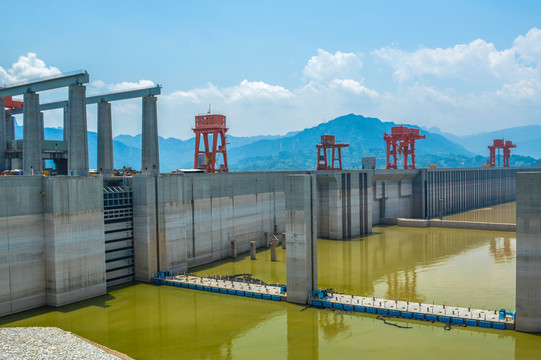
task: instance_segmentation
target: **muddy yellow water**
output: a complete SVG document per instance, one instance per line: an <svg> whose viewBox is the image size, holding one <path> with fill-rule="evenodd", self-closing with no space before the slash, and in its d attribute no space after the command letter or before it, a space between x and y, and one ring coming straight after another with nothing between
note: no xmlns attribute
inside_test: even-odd
<svg viewBox="0 0 541 360"><path fill-rule="evenodd" d="M375 359L403 358L408 359L472 358L509 359L541 359L541 336L508 331L467 328L454 328L447 332L442 325L416 321L392 320L400 325L413 327L409 330L387 325L371 315L347 314L310 308L283 303L162 286L139 284L112 290L105 296L57 309L45 308L1 318L0 326L57 326L139 359L222 359L310 359L314 358ZM514 309L515 243L514 233L429 228L421 229L392 227L374 227L374 235L346 241L318 240L319 286L354 294L495 309ZM269 250L259 251L254 262L245 253L234 261L224 261L193 269L200 274L232 274L249 273L265 282L286 283L285 250L278 249L278 262L271 262Z"/></svg>
<svg viewBox="0 0 541 360"><path fill-rule="evenodd" d="M516 224L516 202L510 202L508 203L501 204L460 213L446 216L442 219L449 220L480 222L507 223Z"/></svg>

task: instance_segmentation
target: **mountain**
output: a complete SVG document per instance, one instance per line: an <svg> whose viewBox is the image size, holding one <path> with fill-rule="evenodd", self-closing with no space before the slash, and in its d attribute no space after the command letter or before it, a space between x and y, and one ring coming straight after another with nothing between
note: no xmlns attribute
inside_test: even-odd
<svg viewBox="0 0 541 360"><path fill-rule="evenodd" d="M348 169L361 168L362 156L376 156L378 169L384 167L386 161L385 144L383 140L383 132L390 133L391 127L399 125L392 122L383 122L376 118L364 117L360 115L349 114L298 132L291 132L281 136L264 135L248 137L239 137L228 135L228 153L229 167L231 171L263 170L301 170L316 169L316 151L315 144L319 143L321 135L330 134L335 136L337 142L348 143L351 145L342 151L343 168ZM442 133L438 128L422 129L420 133L427 137L416 142L416 167L427 167L431 164L435 164L439 167L478 167L486 163L488 152L485 147L495 138L508 138L518 144L520 148L513 149L510 161L511 166L535 166L535 158L523 154L541 157L538 146L541 134L541 126L531 126L507 129L500 132L485 133L461 137L450 134ZM192 168L196 138L185 140L159 137L161 172L167 172L180 168ZM115 166L120 169L124 166L140 169L141 161L142 136L120 135L113 140ZM89 168L97 168L97 132L88 132L89 156ZM45 128L45 139L62 140L62 128ZM16 125L16 138L22 138L22 126ZM419 128L414 125L403 124L407 127Z"/></svg>
<svg viewBox="0 0 541 360"><path fill-rule="evenodd" d="M361 168L361 156L376 156L378 165L385 166L385 144L383 140L383 132L391 133L391 127L399 125L391 122L383 122L376 118L370 118L359 115L349 114L304 130L292 136L274 140L260 140L249 145L235 148L228 151L228 156L231 170L262 170L261 164L267 161L275 165L268 167L268 170L289 170L294 168L293 164L297 165L306 164L304 167L296 169L310 169L315 168L316 158L315 144L319 143L321 135L326 134L335 135L336 142L349 143L350 147L343 150L342 155L344 168ZM427 138L416 142L417 155L429 155L444 156L458 155L471 158L474 154L457 144L438 134L422 131ZM283 167L277 166L279 157L286 162ZM413 125L405 125L409 127L419 128Z"/></svg>
<svg viewBox="0 0 541 360"><path fill-rule="evenodd" d="M511 140L518 147L511 150L512 154L527 156L532 156L536 158L541 158L541 147L538 145L541 144L541 126L535 125L516 127L490 132L485 132L472 135L460 136L450 134L440 133L448 139L463 146L463 147L476 154L487 156L489 153L488 146L493 144L493 139L500 139Z"/></svg>

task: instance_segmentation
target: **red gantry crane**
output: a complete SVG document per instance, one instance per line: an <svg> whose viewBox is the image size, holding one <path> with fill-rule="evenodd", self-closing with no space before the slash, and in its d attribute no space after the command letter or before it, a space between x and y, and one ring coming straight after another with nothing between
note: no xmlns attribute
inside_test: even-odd
<svg viewBox="0 0 541 360"><path fill-rule="evenodd" d="M218 114L211 114L210 107L207 114L199 115L195 116L195 127L192 129L195 134L195 145L194 168L203 170L208 173L223 172L228 172L228 167L226 145L226 133L228 129L226 125L226 116ZM200 150L201 141L201 137L203 137L204 150ZM223 159L223 163L219 165L219 154L221 154ZM209 141L209 135L212 135L212 145ZM220 138L220 144L217 143Z"/></svg>
<svg viewBox="0 0 541 360"><path fill-rule="evenodd" d="M503 149L503 167L509 167L509 161L511 152L510 148L516 148L516 145L511 142L513 141L506 141L502 137L502 139L493 139L493 145L489 145L488 147L490 151L490 157L488 163L489 167L495 167L496 163L496 149ZM498 163L498 167L500 167L499 165Z"/></svg>
<svg viewBox="0 0 541 360"><path fill-rule="evenodd" d="M399 156L404 155L404 169L415 169L415 141L421 139L425 139L425 135L420 135L419 129L405 127L402 125L391 128L391 134L384 133L384 139L386 143L386 152L387 160L386 169L397 169L397 161ZM408 165L408 156L411 155L411 165ZM391 157L393 158L391 163Z"/></svg>
<svg viewBox="0 0 541 360"><path fill-rule="evenodd" d="M335 143L335 135L321 135L321 144L316 144L316 148L318 149L318 155L317 170L342 170L341 149L349 146L349 144L339 143ZM330 165L329 167L328 154L328 150L331 149L331 154ZM338 165L339 166L335 167L335 162L338 161Z"/></svg>

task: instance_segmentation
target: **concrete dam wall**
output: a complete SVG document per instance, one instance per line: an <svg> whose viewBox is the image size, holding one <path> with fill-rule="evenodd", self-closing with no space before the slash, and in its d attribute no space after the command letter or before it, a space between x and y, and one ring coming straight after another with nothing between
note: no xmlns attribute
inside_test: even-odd
<svg viewBox="0 0 541 360"><path fill-rule="evenodd" d="M107 293L106 287L133 280L149 281L156 271L182 272L194 266L204 264L231 256L233 241L238 253L248 251L250 241L255 241L258 247L267 246L267 235L285 232L285 179L290 174L316 174L317 233L320 238L341 239L371 233L372 225L400 218L435 216L441 203L443 214L514 200L516 172L540 169L521 168L517 169L452 169L261 172L214 174L180 174L142 175L120 178L84 177L1 176L0 184L0 316L46 305L59 306Z"/></svg>

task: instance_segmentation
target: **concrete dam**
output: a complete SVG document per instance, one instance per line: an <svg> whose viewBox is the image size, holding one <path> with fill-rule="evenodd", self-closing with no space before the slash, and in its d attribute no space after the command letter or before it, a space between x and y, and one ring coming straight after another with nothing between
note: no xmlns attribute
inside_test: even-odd
<svg viewBox="0 0 541 360"><path fill-rule="evenodd" d="M134 280L148 282L157 271L183 272L192 267L232 256L232 240L238 252L248 251L250 241L256 241L257 247L267 246L266 234L278 234L286 231L285 181L288 176L298 174L316 174L317 235L324 238L342 239L370 233L373 225L399 218L430 217L442 209L444 214L515 200L515 173L526 169L503 169L445 169L288 172L257 172L214 174L177 174L137 175L132 177L72 176L43 177L35 176L0 176L0 192L3 205L0 215L0 316L45 305L60 306L104 294L110 286ZM469 198L460 194L468 188Z"/></svg>
<svg viewBox="0 0 541 360"><path fill-rule="evenodd" d="M0 211L0 316L48 305L57 307L105 294L108 287L135 280L148 283L157 272L181 273L193 267L229 257L235 252L249 251L251 241L258 247L268 246L271 234L285 233L288 246L288 297L303 302L308 291L317 288L317 260L314 244L318 237L340 240L371 233L373 224L396 224L400 220L418 219L422 221L476 208L517 200L517 234L520 239L517 251L517 329L525 331L541 331L541 288L539 278L541 247L536 241L539 231L541 184L538 174L516 174L527 172L540 172L540 168L499 168L318 171L161 174L159 161L157 103L158 87L87 97L85 83L89 83L89 75L85 70L32 82L16 84L0 89L0 144L0 171L22 168L24 176L0 176L0 192L3 206ZM113 170L111 101L142 98L142 174L131 177L112 177ZM90 104L98 104L98 168L101 175L89 176L86 106ZM43 111L64 108L64 139L51 146L44 138ZM39 91L68 87L68 100L40 105ZM3 98L23 95L24 107L6 111ZM14 115L24 113L22 142L14 138ZM59 176L43 176L45 160L54 160Z"/></svg>

